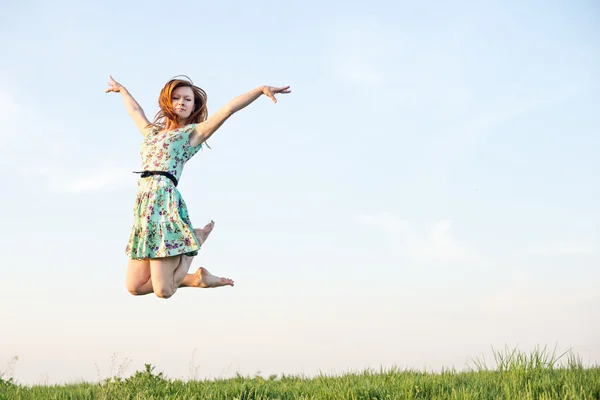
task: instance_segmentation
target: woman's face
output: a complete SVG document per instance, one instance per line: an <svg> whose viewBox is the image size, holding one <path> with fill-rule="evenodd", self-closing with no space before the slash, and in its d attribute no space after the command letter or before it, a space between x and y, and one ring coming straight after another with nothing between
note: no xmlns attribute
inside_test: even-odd
<svg viewBox="0 0 600 400"><path fill-rule="evenodd" d="M179 87L172 91L172 106L176 114L183 120L187 119L191 115L194 110L194 93L190 87Z"/></svg>

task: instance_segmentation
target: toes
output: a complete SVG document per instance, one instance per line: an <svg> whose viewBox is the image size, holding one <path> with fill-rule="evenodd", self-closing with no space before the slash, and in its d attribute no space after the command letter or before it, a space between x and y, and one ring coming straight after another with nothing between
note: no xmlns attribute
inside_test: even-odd
<svg viewBox="0 0 600 400"><path fill-rule="evenodd" d="M233 280L228 278L220 278L220 280L221 284L225 285L229 285L233 286L234 284Z"/></svg>

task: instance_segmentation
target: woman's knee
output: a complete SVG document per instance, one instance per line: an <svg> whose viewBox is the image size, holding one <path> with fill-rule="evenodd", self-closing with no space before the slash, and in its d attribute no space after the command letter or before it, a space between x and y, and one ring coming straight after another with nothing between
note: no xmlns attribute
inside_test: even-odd
<svg viewBox="0 0 600 400"><path fill-rule="evenodd" d="M175 292L176 291L172 288L166 286L164 287L155 288L154 291L155 295L160 298L167 299L171 297Z"/></svg>
<svg viewBox="0 0 600 400"><path fill-rule="evenodd" d="M172 256L161 259L150 259L150 268L153 290L156 296L160 298L169 298L174 294L177 289L177 284L173 279L181 258L180 256Z"/></svg>
<svg viewBox="0 0 600 400"><path fill-rule="evenodd" d="M126 284L126 288L127 290L130 294L135 296L142 295L141 286L143 285L138 285L134 283L127 282Z"/></svg>
<svg viewBox="0 0 600 400"><path fill-rule="evenodd" d="M141 295L149 293L147 288L145 287L150 279L150 264L148 260L129 260L128 263L126 277L126 290L133 295Z"/></svg>

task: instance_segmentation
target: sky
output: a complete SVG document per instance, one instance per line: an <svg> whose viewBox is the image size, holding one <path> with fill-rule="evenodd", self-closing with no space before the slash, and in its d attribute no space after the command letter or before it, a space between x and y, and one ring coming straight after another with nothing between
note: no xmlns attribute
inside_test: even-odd
<svg viewBox="0 0 600 400"><path fill-rule="evenodd" d="M594 1L481 1L431 2L398 1L285 3L272 1L234 2L97 2L10 0L1 4L0 49L0 158L4 228L0 230L0 373L23 384L79 382L133 374L147 363L174 379L209 379L245 375L297 374L307 376L394 367L415 369L468 368L476 358L493 360L492 349L516 348L525 352L544 345L558 353L571 349L587 365L600 364L600 157L600 25L600 5ZM291 86L292 92L274 104L265 96L230 118L187 165L178 186L196 227L214 219L216 227L192 265L235 280L235 288L181 289L170 299L131 295L125 290L126 245L132 223L141 137L117 93L105 94L109 74L126 86L151 118L158 110L158 92L170 78L184 73L207 92L209 113L260 85Z"/></svg>

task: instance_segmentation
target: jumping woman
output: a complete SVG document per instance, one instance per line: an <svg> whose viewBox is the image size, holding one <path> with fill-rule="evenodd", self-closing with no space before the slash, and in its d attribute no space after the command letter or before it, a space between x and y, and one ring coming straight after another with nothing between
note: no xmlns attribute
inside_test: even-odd
<svg viewBox="0 0 600 400"><path fill-rule="evenodd" d="M111 75L106 93L113 92L120 93L129 114L144 137L141 144L142 171L137 184L137 193L133 208L134 220L126 250L128 261L126 280L126 288L132 295L144 295L152 293L161 298L169 298L181 287L211 288L235 284L233 280L212 275L202 266L194 274L187 274L192 261L214 227L213 220L202 229L194 229L190 220L186 204L177 188L185 163L199 151L205 141L213 135L230 116L244 108L264 94L276 102L275 94L290 93L289 86L281 87L262 86L235 98L208 118L206 93L185 77L177 77L166 83L159 96L159 110L151 124L143 110L126 88L114 80Z"/></svg>

